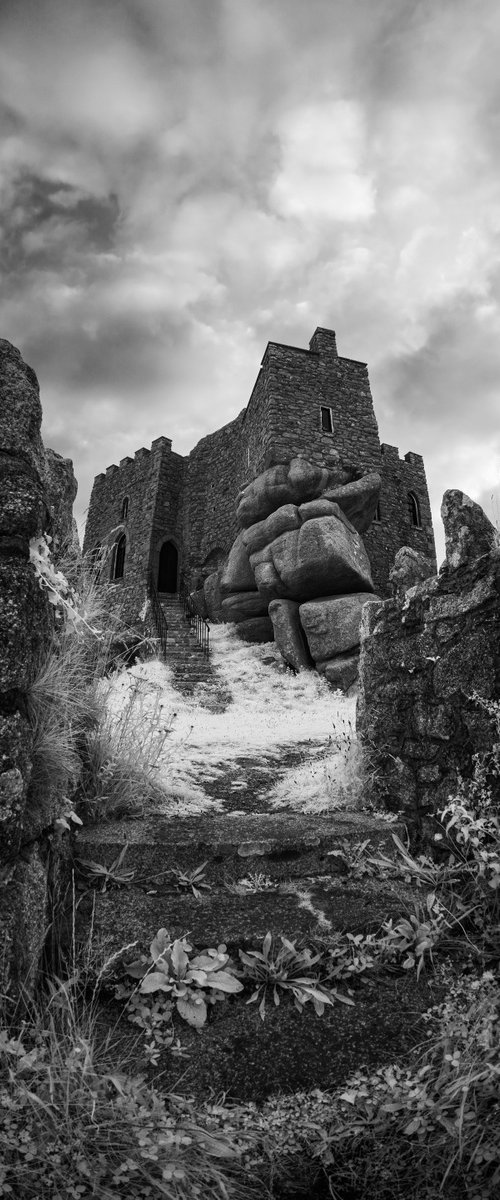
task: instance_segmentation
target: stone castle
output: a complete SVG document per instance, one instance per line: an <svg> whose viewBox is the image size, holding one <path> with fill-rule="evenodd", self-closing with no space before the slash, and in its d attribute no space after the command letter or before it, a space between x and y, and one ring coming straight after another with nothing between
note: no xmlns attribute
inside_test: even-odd
<svg viewBox="0 0 500 1200"><path fill-rule="evenodd" d="M118 584L123 614L134 622L143 606L149 578L153 579L160 594L178 591L181 579L189 589L195 589L224 562L238 532L236 505L239 492L268 467L299 457L327 469L341 458L352 466L352 478L377 473L381 477L380 499L370 526L363 536L371 567L375 591L387 596L389 572L398 549L406 544L435 563L434 539L423 458L411 451L401 460L395 446L380 443L366 364L338 356L334 331L317 327L308 350L269 342L248 405L227 425L202 439L186 458L174 452L169 438L162 436L96 477L91 497L84 543L85 552L109 551L102 577Z"/></svg>

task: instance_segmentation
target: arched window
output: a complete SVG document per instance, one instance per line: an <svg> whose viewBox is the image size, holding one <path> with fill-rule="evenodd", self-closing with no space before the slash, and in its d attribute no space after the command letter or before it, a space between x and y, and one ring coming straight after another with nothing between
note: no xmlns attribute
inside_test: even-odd
<svg viewBox="0 0 500 1200"><path fill-rule="evenodd" d="M421 528L421 518L419 502L417 496L412 492L408 492L408 508L410 520L413 527L417 528Z"/></svg>
<svg viewBox="0 0 500 1200"><path fill-rule="evenodd" d="M129 500L128 496L125 496L122 502L121 515L121 520L126 520L128 516L129 506Z"/></svg>
<svg viewBox="0 0 500 1200"><path fill-rule="evenodd" d="M114 548L112 570L112 579L117 580L123 578L124 570L126 547L126 538L123 533L115 544Z"/></svg>

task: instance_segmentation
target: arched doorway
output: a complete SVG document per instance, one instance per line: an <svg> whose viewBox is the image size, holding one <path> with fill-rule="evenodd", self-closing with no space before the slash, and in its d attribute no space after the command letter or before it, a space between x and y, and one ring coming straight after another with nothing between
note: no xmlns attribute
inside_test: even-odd
<svg viewBox="0 0 500 1200"><path fill-rule="evenodd" d="M178 550L172 541L167 541L163 543L160 551L158 573L158 592L162 593L177 592L178 562Z"/></svg>

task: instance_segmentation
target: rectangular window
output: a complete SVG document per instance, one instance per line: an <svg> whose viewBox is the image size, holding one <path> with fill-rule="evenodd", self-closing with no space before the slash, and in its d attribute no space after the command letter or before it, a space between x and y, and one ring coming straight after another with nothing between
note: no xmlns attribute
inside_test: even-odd
<svg viewBox="0 0 500 1200"><path fill-rule="evenodd" d="M320 412L321 414L321 426L322 432L333 434L333 422L332 409L329 407L321 406Z"/></svg>

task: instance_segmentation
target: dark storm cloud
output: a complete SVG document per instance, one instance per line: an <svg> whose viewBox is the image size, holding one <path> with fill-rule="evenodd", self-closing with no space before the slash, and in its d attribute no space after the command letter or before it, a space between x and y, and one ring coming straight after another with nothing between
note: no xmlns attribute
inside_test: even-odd
<svg viewBox="0 0 500 1200"><path fill-rule="evenodd" d="M339 353L368 360L382 438L425 454L435 510L448 483L477 492L493 479L499 463L493 412L498 373L500 184L498 170L500 8L494 0L308 0L120 0L5 0L0 11L0 67L3 138L0 144L0 247L3 263L2 334L20 346L41 379L46 441L74 457L84 505L93 473L164 432L183 454L205 433L233 417L246 403L268 338L306 345L317 323L337 328Z"/></svg>
<svg viewBox="0 0 500 1200"><path fill-rule="evenodd" d="M10 184L10 204L4 201L2 219L3 231L0 262L3 271L19 275L33 266L37 268L47 267L64 269L67 260L73 261L80 251L104 251L112 248L119 214L119 207L116 194L100 199L59 180L50 180L28 173L20 173Z"/></svg>

